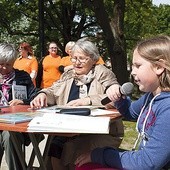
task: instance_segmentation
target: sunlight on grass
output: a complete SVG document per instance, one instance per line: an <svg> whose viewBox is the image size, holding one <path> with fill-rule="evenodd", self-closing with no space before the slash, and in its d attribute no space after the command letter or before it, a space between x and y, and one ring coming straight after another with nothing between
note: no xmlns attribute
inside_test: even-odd
<svg viewBox="0 0 170 170"><path fill-rule="evenodd" d="M135 142L137 136L137 132L135 128L136 126L136 122L124 121L123 121L125 132L124 138L121 144L120 148L128 150L131 150L132 149Z"/></svg>

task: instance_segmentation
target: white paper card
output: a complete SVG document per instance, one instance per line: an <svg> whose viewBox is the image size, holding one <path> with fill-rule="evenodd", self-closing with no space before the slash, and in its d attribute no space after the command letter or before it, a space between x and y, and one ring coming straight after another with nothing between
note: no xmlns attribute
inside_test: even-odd
<svg viewBox="0 0 170 170"><path fill-rule="evenodd" d="M108 117L102 117L82 116L73 115L59 114L45 114L41 117L36 117L32 119L28 126L29 126L27 130L30 132L49 132L68 133L91 133L108 134L109 132L109 128L110 118Z"/></svg>

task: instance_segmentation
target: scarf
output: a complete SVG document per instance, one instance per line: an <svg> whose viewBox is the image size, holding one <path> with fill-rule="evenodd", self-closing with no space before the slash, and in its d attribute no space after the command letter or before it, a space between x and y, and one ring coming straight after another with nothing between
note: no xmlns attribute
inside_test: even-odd
<svg viewBox="0 0 170 170"><path fill-rule="evenodd" d="M87 75L77 75L76 72L74 76L75 84L78 86L80 86L79 91L79 98L84 98L88 96L87 93L88 93L87 90L88 92L87 84L91 82L93 81L91 80L93 80L95 76L94 73L94 69L92 69L92 71L91 69Z"/></svg>
<svg viewBox="0 0 170 170"><path fill-rule="evenodd" d="M2 91L7 101L9 101L9 92L12 86L13 81L15 77L15 71L14 71L10 72L10 73L6 75L2 75L3 79L2 86Z"/></svg>

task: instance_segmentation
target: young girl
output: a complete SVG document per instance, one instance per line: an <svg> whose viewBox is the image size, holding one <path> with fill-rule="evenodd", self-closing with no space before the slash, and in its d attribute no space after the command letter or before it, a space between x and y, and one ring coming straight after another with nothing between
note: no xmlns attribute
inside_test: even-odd
<svg viewBox="0 0 170 170"><path fill-rule="evenodd" d="M126 169L130 170L134 169L145 170L155 170L166 169L170 168L170 103L169 105L170 97L170 37L166 36L158 36L141 42L137 45L134 51L133 56L133 60L132 75L136 84L138 85L140 90L146 93L140 98L136 101L131 103L130 99L128 97L122 98L112 90L112 85L106 92L109 98L113 101L115 106L119 111L124 116L129 119L137 120L137 128L139 135L134 147L133 151L126 151L122 152L108 147L95 149L90 153L82 155L76 160L77 168L79 170L83 167L85 163L90 162L98 163L104 166L116 168L121 169ZM134 150L137 148L138 146L138 150Z"/></svg>

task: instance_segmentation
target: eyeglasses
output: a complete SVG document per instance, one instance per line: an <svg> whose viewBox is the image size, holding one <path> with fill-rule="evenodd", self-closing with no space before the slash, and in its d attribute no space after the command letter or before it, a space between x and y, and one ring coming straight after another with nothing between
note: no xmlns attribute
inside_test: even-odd
<svg viewBox="0 0 170 170"><path fill-rule="evenodd" d="M87 57L89 58L83 58L71 57L70 60L72 63L76 63L76 61L80 62L81 63L85 63L91 58Z"/></svg>
<svg viewBox="0 0 170 170"><path fill-rule="evenodd" d="M57 47L49 47L49 49L57 49Z"/></svg>

